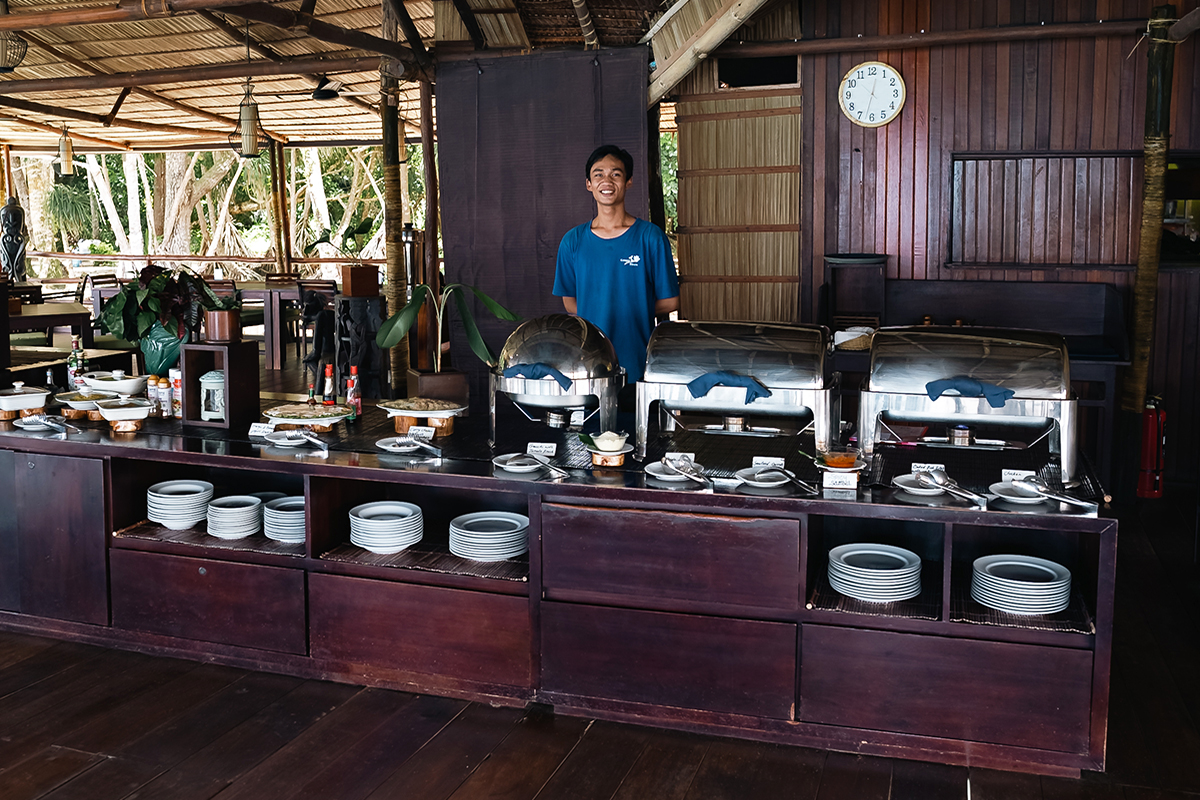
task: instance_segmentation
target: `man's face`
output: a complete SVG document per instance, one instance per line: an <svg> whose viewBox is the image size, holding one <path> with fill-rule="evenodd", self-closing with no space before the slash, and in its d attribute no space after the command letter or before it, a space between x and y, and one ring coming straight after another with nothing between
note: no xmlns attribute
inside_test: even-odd
<svg viewBox="0 0 1200 800"><path fill-rule="evenodd" d="M624 165L620 159L612 155L608 155L594 163L590 171L587 183L587 189L593 196L599 206L619 206L623 207L626 191L630 183Z"/></svg>

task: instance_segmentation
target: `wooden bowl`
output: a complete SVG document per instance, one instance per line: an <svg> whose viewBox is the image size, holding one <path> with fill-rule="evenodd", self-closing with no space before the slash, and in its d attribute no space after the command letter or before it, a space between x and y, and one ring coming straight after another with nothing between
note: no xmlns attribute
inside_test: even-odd
<svg viewBox="0 0 1200 800"><path fill-rule="evenodd" d="M408 432L411 427L420 425L422 419L418 417L399 415L393 416L394 428L396 433L404 434Z"/></svg>
<svg viewBox="0 0 1200 800"><path fill-rule="evenodd" d="M427 423L429 426L434 428L434 434L435 438L439 438L453 434L455 416L448 416L446 417L434 417L428 418Z"/></svg>
<svg viewBox="0 0 1200 800"><path fill-rule="evenodd" d="M603 467L616 467L623 466L627 452L605 452L589 451L591 455L593 465Z"/></svg>
<svg viewBox="0 0 1200 800"><path fill-rule="evenodd" d="M141 430L145 419L124 419L122 420L109 420L111 431L118 433L133 433Z"/></svg>
<svg viewBox="0 0 1200 800"><path fill-rule="evenodd" d="M19 411L20 417L28 417L37 415L41 415L45 413L45 407L40 408L22 409Z"/></svg>

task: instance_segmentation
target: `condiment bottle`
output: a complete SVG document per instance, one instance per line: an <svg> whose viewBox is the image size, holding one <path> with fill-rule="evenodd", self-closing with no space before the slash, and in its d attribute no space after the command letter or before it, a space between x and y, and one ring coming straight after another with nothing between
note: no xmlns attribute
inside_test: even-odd
<svg viewBox="0 0 1200 800"><path fill-rule="evenodd" d="M336 404L336 388L333 376L333 364L326 364L325 369L325 376L323 398L323 405L331 406Z"/></svg>
<svg viewBox="0 0 1200 800"><path fill-rule="evenodd" d="M180 368L173 368L169 370L171 395L171 401L172 416L179 418L183 418L182 405L182 373Z"/></svg>
<svg viewBox="0 0 1200 800"><path fill-rule="evenodd" d="M307 403L309 406L313 406L318 405L315 396L315 387L313 383L308 384L308 396Z"/></svg>
<svg viewBox="0 0 1200 800"><path fill-rule="evenodd" d="M356 365L350 365L350 376L347 380L346 393L346 402L351 410L351 414L348 419L352 421L362 414L362 400L359 388L359 381Z"/></svg>

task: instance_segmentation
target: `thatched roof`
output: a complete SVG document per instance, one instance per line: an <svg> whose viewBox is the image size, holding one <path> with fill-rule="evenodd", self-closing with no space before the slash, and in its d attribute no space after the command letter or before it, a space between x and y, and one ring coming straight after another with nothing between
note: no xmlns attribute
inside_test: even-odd
<svg viewBox="0 0 1200 800"><path fill-rule="evenodd" d="M380 64L411 79L399 81L395 94L408 135L415 135L419 121L418 85L412 78L425 73L401 30L389 39L382 32L384 10L393 0L337 0L246 4L246 0L9 0L10 15L0 17L0 28L10 28L30 44L24 60L13 72L0 75L0 142L17 151L54 151L63 125L69 129L76 151L124 149L206 149L223 146L236 121L248 71L264 128L273 136L290 143L374 141L379 139ZM488 49L584 47L584 36L570 0L456 0L470 10ZM635 44L661 9L659 0L586 0L602 47ZM435 42L435 0L401 0L431 58L477 50L476 44ZM310 93L323 75L344 85L339 98L314 101ZM437 14L461 26L461 15L451 0L437 0ZM237 12L256 18L248 24L252 50L247 60L246 19ZM382 51L400 53L409 63L383 58ZM356 31L372 38L365 45L353 36Z"/></svg>

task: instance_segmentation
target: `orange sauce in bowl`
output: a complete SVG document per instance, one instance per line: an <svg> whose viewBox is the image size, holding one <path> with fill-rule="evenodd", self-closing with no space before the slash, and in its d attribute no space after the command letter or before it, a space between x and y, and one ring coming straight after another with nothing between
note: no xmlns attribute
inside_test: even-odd
<svg viewBox="0 0 1200 800"><path fill-rule="evenodd" d="M846 468L853 467L857 461L858 457L858 453L855 449L848 451L838 451L824 452L821 454L824 462L827 466L837 468Z"/></svg>

